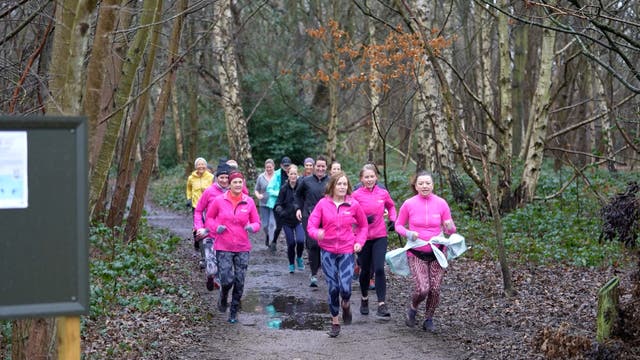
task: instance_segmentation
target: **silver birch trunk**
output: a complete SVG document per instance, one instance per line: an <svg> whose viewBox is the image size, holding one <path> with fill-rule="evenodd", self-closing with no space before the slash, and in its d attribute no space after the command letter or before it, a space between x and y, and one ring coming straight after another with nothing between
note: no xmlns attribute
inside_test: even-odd
<svg viewBox="0 0 640 360"><path fill-rule="evenodd" d="M555 47L555 32L547 28L543 29L543 35L540 59L540 71L538 81L532 103L532 110L529 117L530 131L527 135L529 144L521 181L518 191L519 193L519 202L523 204L531 202L534 196L540 174L540 169L543 159L547 127L549 119L550 97L550 91L552 83L554 49ZM549 26L551 22L545 17L544 24Z"/></svg>
<svg viewBox="0 0 640 360"><path fill-rule="evenodd" d="M231 0L223 0L215 3L215 18L218 22L214 28L214 51L219 58L217 67L222 95L221 100L225 115L230 158L236 159L248 178L256 178L255 164L252 156L247 127L247 123L243 113L240 96L240 86L237 71L237 61L233 33L233 20L231 10Z"/></svg>
<svg viewBox="0 0 640 360"><path fill-rule="evenodd" d="M379 154L377 154L380 144L380 140L381 132L380 127L381 123L380 110L380 94L381 84L379 72L371 63L370 68L369 92L370 94L370 107L371 125L370 136L368 144L368 161L374 163L380 158ZM375 46L375 29L374 22L369 18L368 23L369 36L371 40L370 44ZM382 154L386 153L386 149L382 149Z"/></svg>

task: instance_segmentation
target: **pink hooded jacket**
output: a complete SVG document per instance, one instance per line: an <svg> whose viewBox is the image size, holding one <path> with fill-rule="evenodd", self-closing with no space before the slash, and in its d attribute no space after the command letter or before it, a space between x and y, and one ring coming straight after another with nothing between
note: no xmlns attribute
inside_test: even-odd
<svg viewBox="0 0 640 360"><path fill-rule="evenodd" d="M204 228L203 219L203 212L208 214L209 208L213 202L214 199L220 195L224 194L228 190L221 187L216 183L214 181L203 193L194 210L193 222L194 224L194 229L198 230L199 229Z"/></svg>
<svg viewBox="0 0 640 360"><path fill-rule="evenodd" d="M456 232L455 223L450 231L444 231L443 222L447 220L452 220L450 209L446 201L435 194L431 194L426 197L419 195L415 195L404 202L401 207L395 223L395 229L398 234L406 237L407 231L414 231L418 233L418 238L427 241L433 237L438 235L443 231L448 234L452 234ZM430 244L424 246L415 248L415 250L430 253L432 252ZM408 256L413 256L409 251Z"/></svg>
<svg viewBox="0 0 640 360"><path fill-rule="evenodd" d="M317 240L319 230L323 229L325 233L323 239L318 241L319 247L324 250L336 254L344 254L353 253L354 244L358 243L362 246L366 240L367 230L367 221L366 216L359 203L350 196L345 197L345 202L336 207L331 196L325 196L317 203L308 219L307 231L310 237Z"/></svg>
<svg viewBox="0 0 640 360"><path fill-rule="evenodd" d="M385 208L388 212L388 217L390 221L396 221L396 212L395 205L387 190L383 189L376 185L371 190L363 186L352 193L352 197L358 201L362 208L368 220L368 231L367 240L371 240L381 238L387 236L387 232L384 217Z"/></svg>
<svg viewBox="0 0 640 360"><path fill-rule="evenodd" d="M215 198L210 205L206 213L205 225L211 234L215 234L214 248L216 251L243 252L251 250L251 243L245 226L250 225L253 232L257 232L260 228L260 219L254 202L252 198L244 194L235 209L229 197L229 192ZM216 230L220 224L227 228L222 232L218 234Z"/></svg>

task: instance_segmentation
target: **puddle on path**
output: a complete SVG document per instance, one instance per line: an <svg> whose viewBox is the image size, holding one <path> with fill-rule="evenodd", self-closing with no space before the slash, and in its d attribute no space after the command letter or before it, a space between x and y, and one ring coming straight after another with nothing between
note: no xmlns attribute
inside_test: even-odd
<svg viewBox="0 0 640 360"><path fill-rule="evenodd" d="M298 297L290 295L272 295L279 290L268 289L264 289L260 292L252 291L244 295L242 301L242 306L244 311L260 314L264 314L267 318L267 326L271 328L280 329L307 330L323 330L326 325L329 318L329 308L326 302L315 299Z"/></svg>

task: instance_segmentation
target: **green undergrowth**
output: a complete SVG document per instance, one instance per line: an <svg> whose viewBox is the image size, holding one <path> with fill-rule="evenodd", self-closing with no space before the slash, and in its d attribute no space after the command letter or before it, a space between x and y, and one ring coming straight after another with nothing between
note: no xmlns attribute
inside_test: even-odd
<svg viewBox="0 0 640 360"><path fill-rule="evenodd" d="M90 317L108 315L117 307L133 308L140 312L148 311L152 307L161 307L166 311L173 312L179 310L167 294L179 294L183 297L190 296L187 289L175 287L161 277L167 264L171 259L180 239L170 235L166 231L152 230L142 221L138 237L126 244L116 237L111 229L101 224L91 225L90 232L91 258L90 265L91 284L90 291Z"/></svg>

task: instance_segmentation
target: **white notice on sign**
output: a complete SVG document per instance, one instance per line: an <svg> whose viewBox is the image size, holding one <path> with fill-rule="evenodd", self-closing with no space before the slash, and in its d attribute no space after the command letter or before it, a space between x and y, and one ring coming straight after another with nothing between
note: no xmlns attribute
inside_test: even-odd
<svg viewBox="0 0 640 360"><path fill-rule="evenodd" d="M0 209L15 209L28 207L28 183L27 162L28 158L27 139L27 131L0 131Z"/></svg>

